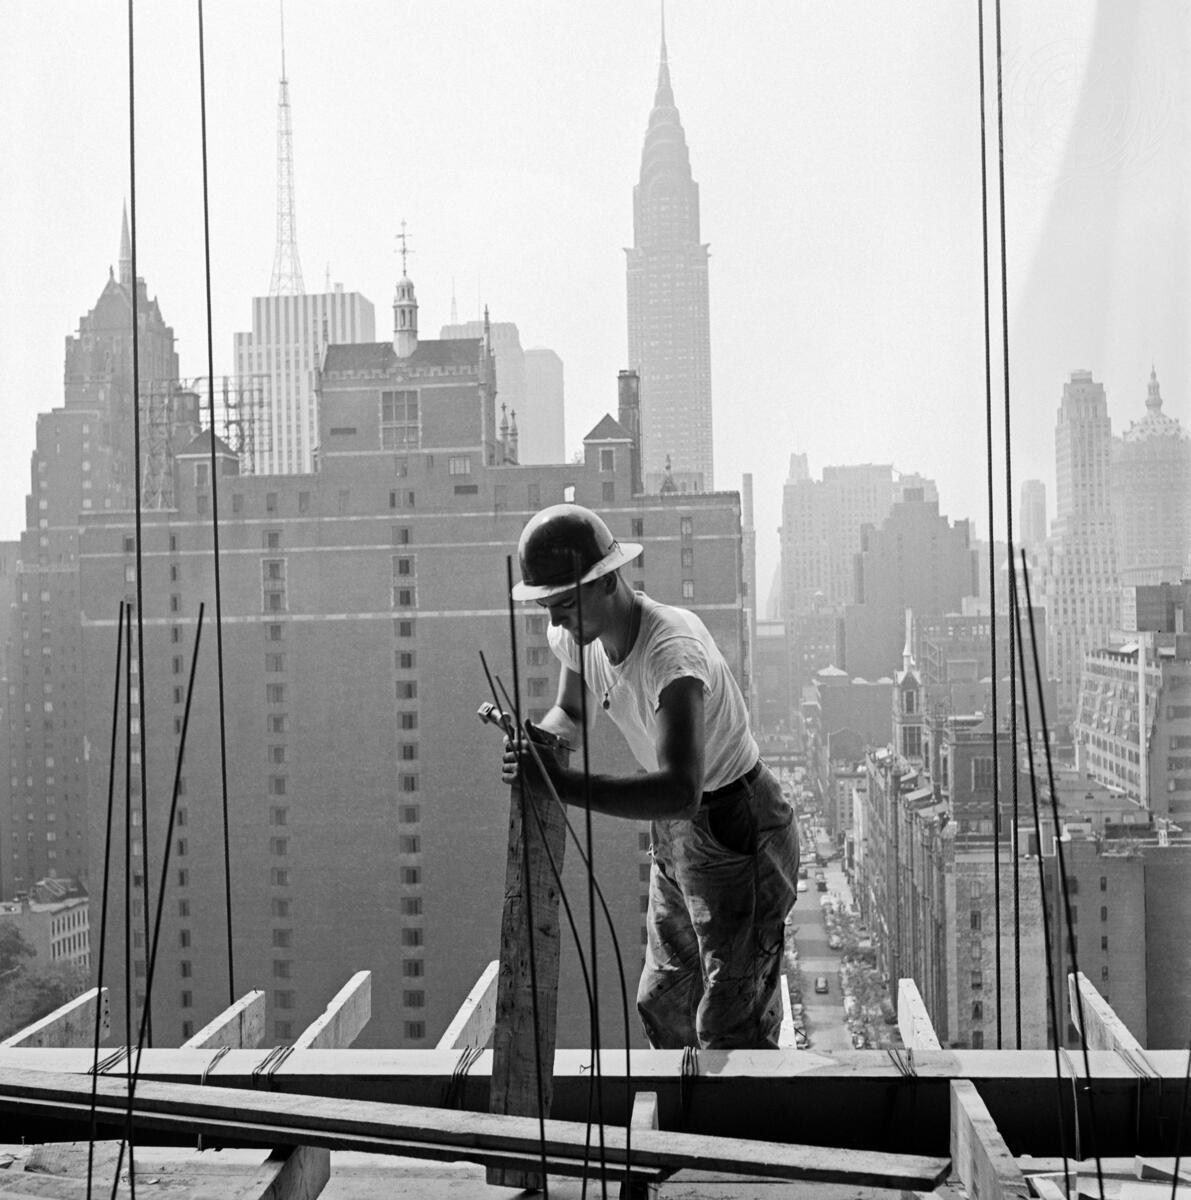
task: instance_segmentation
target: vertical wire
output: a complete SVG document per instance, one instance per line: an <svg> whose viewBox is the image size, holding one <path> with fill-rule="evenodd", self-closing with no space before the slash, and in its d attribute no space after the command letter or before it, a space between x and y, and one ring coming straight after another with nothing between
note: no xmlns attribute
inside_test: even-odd
<svg viewBox="0 0 1191 1200"><path fill-rule="evenodd" d="M198 35L200 82L200 95L205 282L210 450L216 651L220 757L228 984L228 999L231 1004L235 999L234 947L231 890L231 871L223 645L219 521L219 487L215 442L215 428L212 295L210 238L203 0L198 0Z"/></svg>
<svg viewBox="0 0 1191 1200"><path fill-rule="evenodd" d="M1060 1052L1059 1010L1055 989L1054 950L1051 933L1049 908L1046 901L1045 870L1042 848L1042 837L1037 788L1037 776L1034 763L1034 743L1030 726L1028 691L1023 688L1023 709L1026 725L1028 766L1030 770L1033 823L1036 844L1039 887L1041 903L1047 986L1055 1075L1057 1116L1064 1175L1064 1192L1069 1194L1071 1183L1069 1163L1067 1123L1064 1118L1062 1075ZM1020 606L1015 579L1011 586L1011 621L1020 621ZM1019 636L1016 644L1023 680L1027 678L1025 664L1023 639ZM1078 1119L1073 1109L1073 1120Z"/></svg>
<svg viewBox="0 0 1191 1200"><path fill-rule="evenodd" d="M147 761L144 712L143 589L143 560L141 494L139 322L138 297L136 190L136 156L134 0L127 0L130 187L130 245L133 395L132 400L136 599L138 678L140 689L138 695L141 803L142 857L142 894L145 944L148 945L149 933L148 921L150 890L148 866L148 793L146 783Z"/></svg>
<svg viewBox="0 0 1191 1200"><path fill-rule="evenodd" d="M1065 927L1070 954L1072 971L1076 976L1075 996L1089 1113L1092 1130L1092 1141L1101 1200L1105 1197L1104 1182L1096 1121L1095 1099L1087 1038L1087 1030L1081 990L1078 986L1078 955L1062 839L1060 834L1058 801L1053 772L1045 708L1040 702L1040 718L1055 834L1056 855L1060 878ZM1037 655L1037 645L1034 634L1033 610L1030 598L1029 576L1023 551L1023 573L1036 679L1041 680L1041 670Z"/></svg>
<svg viewBox="0 0 1191 1200"><path fill-rule="evenodd" d="M578 647L580 670L580 708L582 728L582 753L584 824L588 858L587 871L591 965L593 989L595 1000L591 1016L592 1056L591 1080L596 1102L602 1195L607 1198L607 1174L602 1076L602 1042L599 1007L598 973L594 886L594 842L591 800L586 663L584 648L581 642ZM581 635L584 629L582 594L582 566L578 554L573 552L573 562L576 600L576 618Z"/></svg>
<svg viewBox="0 0 1191 1200"><path fill-rule="evenodd" d="M132 770L132 616L131 607L125 607L127 650L125 661L126 681L125 708L125 773L124 836L124 896L125 986L126 991L125 1016L126 1083L129 1103L120 1157L122 1162L124 1143L128 1144L130 1157L129 1181L130 1195L135 1196L135 1173L133 1167L133 1134L131 1104L132 1090L132 1009L135 997L135 977L133 972L132 895L131 819L133 810L131 790ZM118 1164L114 1177L113 1190L118 1185L120 1169ZM142 827L142 851L145 847L144 831Z"/></svg>
<svg viewBox="0 0 1191 1200"><path fill-rule="evenodd" d="M1015 583L1012 471L1011 408L1005 191L1003 96L1003 69L1001 0L995 0L999 208L1004 412L1006 536L1009 565L1009 586L1012 591ZM1017 1049L1022 1047L1021 984L1020 875L1019 854L1013 846L1015 1027ZM1020 633L1014 621L1009 626L1010 682L1010 712L1013 778L1012 787L1015 837L1019 818L1019 774L1016 683L1017 673L1013 666L1015 634Z"/></svg>
<svg viewBox="0 0 1191 1200"><path fill-rule="evenodd" d="M1188 1093L1191 1088L1191 1041L1189 1041L1187 1061L1185 1069L1182 1098L1180 1106L1176 1137L1176 1150L1172 1175L1172 1185L1171 1194L1172 1200L1176 1197L1180 1176L1184 1123L1187 1111Z"/></svg>
<svg viewBox="0 0 1191 1200"><path fill-rule="evenodd" d="M527 935L531 985L531 1008L535 1054L535 1076L537 1099L543 1196L548 1200L549 1194L545 1124L545 1107L535 942L528 837L529 829L526 815L531 803L522 773L520 789L521 810L522 887ZM520 697L518 653L515 604L512 596L513 580L512 556L506 556L506 572L513 682L514 715L517 731L516 744L520 767L524 752L522 741L528 734L522 725Z"/></svg>
<svg viewBox="0 0 1191 1200"><path fill-rule="evenodd" d="M110 873L116 768L116 756L118 747L121 671L123 667L125 603L121 598L118 617L115 676L112 709L112 722L109 763L98 958L96 986L96 1010L95 1015L89 1125L89 1133L86 1200L92 1199L94 1160L99 1052L109 899Z"/></svg>
<svg viewBox="0 0 1191 1200"><path fill-rule="evenodd" d="M993 749L994 905L995 949L996 1028L997 1048L1002 1048L1002 973L1000 856L1001 834L1001 804L998 743L1000 729L998 697L997 612L995 514L991 336L991 312L988 221L987 134L985 118L986 102L983 0L978 0L977 10L978 28L981 194L982 208L983 322L985 358L985 412L986 420L990 635L992 691L991 704Z"/></svg>
<svg viewBox="0 0 1191 1200"><path fill-rule="evenodd" d="M129 1152L130 1196L134 1196L134 1182L133 1144L130 1136L133 1126L134 1100L143 1051L148 1038L150 1004L164 911L164 903L184 758L203 624L205 605L200 603L175 767L171 799L167 820L160 878L156 901L152 941L147 950L147 966L145 996L134 1057L130 1040L128 1050L129 1078L126 1117L126 1140ZM124 1150L122 1141L116 1164L111 1200L116 1200Z"/></svg>

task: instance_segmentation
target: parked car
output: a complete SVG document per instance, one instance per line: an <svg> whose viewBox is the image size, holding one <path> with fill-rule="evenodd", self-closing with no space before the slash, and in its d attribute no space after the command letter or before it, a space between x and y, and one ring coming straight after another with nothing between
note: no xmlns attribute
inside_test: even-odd
<svg viewBox="0 0 1191 1200"><path fill-rule="evenodd" d="M799 879L796 886L798 892L807 892L809 889L808 883L803 879Z"/></svg>
<svg viewBox="0 0 1191 1200"><path fill-rule="evenodd" d="M814 990L817 994L827 994L829 991L829 986L827 978L823 976L815 977Z"/></svg>
<svg viewBox="0 0 1191 1200"><path fill-rule="evenodd" d="M842 946L842 939L839 934L834 933L829 936L828 941L829 948L833 950L839 950Z"/></svg>

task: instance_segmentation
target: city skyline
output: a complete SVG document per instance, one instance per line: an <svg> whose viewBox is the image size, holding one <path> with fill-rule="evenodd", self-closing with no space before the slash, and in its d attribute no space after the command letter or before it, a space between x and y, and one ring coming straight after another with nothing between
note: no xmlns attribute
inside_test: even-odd
<svg viewBox="0 0 1191 1200"><path fill-rule="evenodd" d="M808 453L813 475L828 465L882 461L938 479L941 511L985 536L984 487L984 370L975 12L937 3L894 14L865 3L821 13L803 5L732 13L692 0L667 10L669 64L701 192L703 237L709 243L717 486L736 490L745 471L754 474L759 594L764 597L777 562L782 487L790 453ZM632 242L631 193L656 80L660 25L654 6L617 3L589 12L519 2L493 13L473 3L351 7L329 28L315 5L291 2L286 11L286 50L293 116L298 237L309 291L340 282L387 312L400 271L396 231L408 219L413 277L427 329L447 323L453 296L468 319L487 303L494 319L517 322L526 346L552 346L567 366L569 453L615 402L615 372L627 364L623 248ZM3 202L3 257L14 279L0 324L0 363L11 404L0 501L0 535L15 536L23 515L35 414L60 403L60 340L96 302L129 190L126 11L115 3L17 9L3 55L15 168ZM1032 269L1038 236L1063 208L1065 176L1098 170L1136 189L1158 161L1181 180L1185 164L1158 153L1186 119L1185 88L1171 74L1180 39L1156 55L1150 43L1178 17L1174 6L1139 4L1132 55L1122 50L1126 88L1105 87L1098 110L1078 104L1094 62L1090 5L1007 6L1004 27L1010 311L1035 312L1018 294L1047 295L1046 261ZM231 371L232 335L247 325L252 297L266 292L275 242L276 100L282 60L276 10L214 4L206 14L215 372ZM183 376L206 374L196 36L193 14L145 9L137 14L137 267L177 332ZM1038 345L1010 343L1015 363L1040 365L1015 392L1015 478L1053 479L1053 419L1069 372L1086 367L1104 382L1115 430L1141 414L1151 363L1162 380L1168 413L1186 422L1187 348L1155 328L1151 337L1079 350L1079 332ZM1185 273L1176 262L1161 279L1138 278L1116 306L1159 291L1164 313L1185 304ZM1078 118L1103 132L1104 160L1090 163L1068 131ZM1091 239L1117 262L1131 243L1118 221ZM575 45L584 47L584 71L570 67ZM460 19L484 36L460 41ZM1048 269L1067 270L1059 245Z"/></svg>

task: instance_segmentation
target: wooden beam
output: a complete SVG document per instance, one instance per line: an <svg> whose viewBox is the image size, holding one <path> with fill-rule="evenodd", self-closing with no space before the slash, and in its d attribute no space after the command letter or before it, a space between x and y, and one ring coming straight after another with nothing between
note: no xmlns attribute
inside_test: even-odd
<svg viewBox="0 0 1191 1200"><path fill-rule="evenodd" d="M537 1118L490 1114L217 1087L195 1088L188 1083L158 1083L141 1080L131 1101L131 1118L136 1130L180 1131L228 1140L279 1145L295 1144L439 1159L463 1159L531 1171L543 1151L552 1173L583 1176L590 1170L589 1127L581 1122L544 1121L544 1143ZM947 1158L773 1143L666 1131L638 1130L632 1136L631 1163L647 1169L692 1169L726 1171L744 1175L909 1189L930 1189L943 1179L949 1166ZM124 1124L130 1103L123 1079L88 1078L53 1072L8 1070L0 1074L0 1112L11 1115L35 1112L48 1120L80 1122L93 1110L101 1127L119 1130ZM622 1170L626 1163L625 1129L605 1125L603 1155L608 1163Z"/></svg>
<svg viewBox="0 0 1191 1200"><path fill-rule="evenodd" d="M951 1156L953 1168L969 1195L986 1200L1023 1200L1031 1195L1026 1180L976 1089L970 1081L958 1080L951 1082Z"/></svg>
<svg viewBox="0 0 1191 1200"><path fill-rule="evenodd" d="M330 1179L330 1150L324 1146L299 1145L283 1149L274 1150L248 1181L229 1196L227 1200L316 1200Z"/></svg>
<svg viewBox="0 0 1191 1200"><path fill-rule="evenodd" d="M307 1027L292 1043L294 1049L338 1049L350 1046L369 1021L371 1014L371 971L359 971L352 977L328 1004L323 1014Z"/></svg>
<svg viewBox="0 0 1191 1200"><path fill-rule="evenodd" d="M264 990L254 990L247 993L182 1044L182 1048L211 1049L226 1046L232 1048L252 1048L260 1044L264 1033L265 1009L266 998Z"/></svg>
<svg viewBox="0 0 1191 1200"><path fill-rule="evenodd" d="M947 1155L950 1144L950 1081L970 1078L1015 1155L1056 1155L1062 1145L1052 1050L914 1050L911 1081L887 1053L875 1050L819 1051L699 1051L697 1080L684 1077L682 1050L633 1050L627 1074L625 1052L605 1050L601 1056L606 1121L624 1126L630 1118L632 1093L657 1092L661 1127L691 1132L779 1141L790 1137L792 1114L797 1114L797 1137L808 1144L835 1145L845 1124L851 1144L876 1149ZM1074 1089L1067 1079L1060 1098L1069 1130L1071 1097L1080 1099L1082 1129L1090 1129L1086 1101L1094 1099L1097 1149L1104 1156L1173 1157L1178 1151L1177 1098L1182 1095L1189 1054L1184 1050L1148 1050L1145 1056L1155 1078L1142 1077L1118 1052L1090 1051L1091 1082L1085 1087L1082 1056L1075 1056L1078 1076ZM440 1106L459 1064L460 1051L378 1049L295 1050L268 1079L272 1091L338 1097ZM209 1066L208 1086L253 1087L261 1050L230 1050L212 1067L212 1051L149 1047L141 1058L140 1078L198 1083ZM590 1094L590 1050L561 1048L555 1055L552 1116L584 1122ZM87 1073L94 1055L86 1048L0 1049L0 1078L15 1068ZM485 1110L493 1054L484 1050L468 1072L468 1104ZM9 1140L44 1141L54 1136L30 1120L8 1134ZM1182 1153L1191 1163L1191 1121L1182 1128ZM1137 1103L1148 1116L1136 1127Z"/></svg>
<svg viewBox="0 0 1191 1200"><path fill-rule="evenodd" d="M554 872L562 873L566 843L565 818L561 807L545 788L518 781L511 787L504 903L502 921L489 1103L490 1113L526 1116L550 1115L556 1035L560 937L559 924L559 885ZM538 1190L544 1185L539 1173L509 1172L491 1167L486 1174L489 1185ZM541 755L555 754L564 764L567 757L565 749L540 746Z"/></svg>
<svg viewBox="0 0 1191 1200"><path fill-rule="evenodd" d="M1079 1029L1079 1014L1081 1001L1085 1027L1084 1033L1089 1048L1099 1050L1121 1050L1144 1053L1144 1049L1108 1003L1083 973L1068 973L1069 1012L1072 1023Z"/></svg>
<svg viewBox="0 0 1191 1200"><path fill-rule="evenodd" d="M640 1092L634 1098L630 1126L634 1137L637 1130L648 1130L653 1131L659 1129L658 1110L658 1098L656 1092ZM657 1181L636 1178L621 1183L618 1200L657 1200L659 1193Z"/></svg>
<svg viewBox="0 0 1191 1200"><path fill-rule="evenodd" d="M779 1049L796 1049L797 1043L789 994L788 979L786 975L782 973L780 987L780 991L782 1006L782 1018L779 1031L778 1044Z"/></svg>
<svg viewBox="0 0 1191 1200"><path fill-rule="evenodd" d="M898 996L897 1021L899 1032L906 1047L915 1050L940 1049L940 1045L928 1012L914 980L905 978L898 980Z"/></svg>
<svg viewBox="0 0 1191 1200"><path fill-rule="evenodd" d="M0 1048L21 1047L78 1047L94 1045L96 1004L98 1000L100 1020L100 1045L110 1036L110 1007L107 989L92 988L30 1025L18 1031L0 1042Z"/></svg>
<svg viewBox="0 0 1191 1200"><path fill-rule="evenodd" d="M496 1007L497 981L499 970L499 960L492 960L484 970L436 1045L437 1050L460 1050L471 1047L482 1049L488 1044L494 1030Z"/></svg>

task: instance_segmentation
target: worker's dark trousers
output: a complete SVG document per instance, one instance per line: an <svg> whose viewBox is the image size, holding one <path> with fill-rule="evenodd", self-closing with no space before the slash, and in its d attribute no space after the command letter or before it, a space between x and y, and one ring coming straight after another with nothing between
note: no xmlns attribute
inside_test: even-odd
<svg viewBox="0 0 1191 1200"><path fill-rule="evenodd" d="M693 820L653 821L647 950L637 998L638 1010L653 1048L777 1048L782 1012L780 990L785 920L796 898L799 843L794 813L773 774L764 767L755 779L700 809Z"/></svg>

